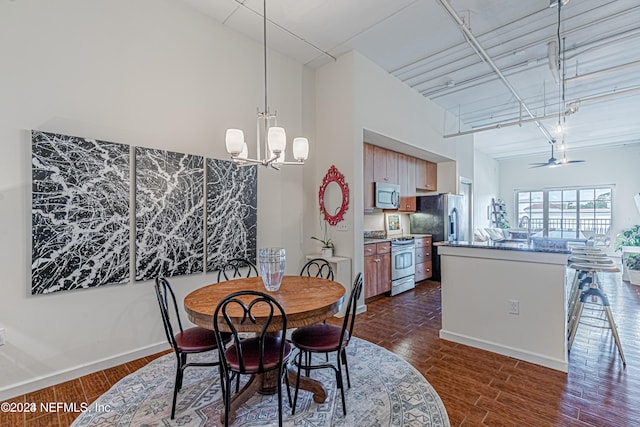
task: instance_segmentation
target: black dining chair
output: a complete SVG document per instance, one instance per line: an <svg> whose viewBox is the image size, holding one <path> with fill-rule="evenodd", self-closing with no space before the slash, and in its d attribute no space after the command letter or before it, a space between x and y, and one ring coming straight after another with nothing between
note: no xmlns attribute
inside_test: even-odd
<svg viewBox="0 0 640 427"><path fill-rule="evenodd" d="M362 293L363 283L362 273L359 273L355 279L341 327L323 323L314 324L296 329L291 336L291 341L299 350L295 363L297 370L294 398L292 408L292 414L295 414L301 371L305 371L308 377L311 370L330 368L335 371L337 387L340 388L344 415L346 415L346 408L342 370L342 364L345 367L348 387L350 388L350 380L346 350L353 332L356 314L357 303ZM336 363L311 364L312 354L317 353L329 353L336 352Z"/></svg>
<svg viewBox="0 0 640 427"><path fill-rule="evenodd" d="M257 268L255 264L248 260L240 258L234 258L226 261L218 271L217 282L220 282L222 279L227 280L244 277L255 277L259 276ZM243 275L243 269L247 269Z"/></svg>
<svg viewBox="0 0 640 427"><path fill-rule="evenodd" d="M300 275L301 276L318 277L327 279L334 280L334 274L333 269L330 263L326 260L322 258L315 258L310 260L305 264L301 270Z"/></svg>
<svg viewBox="0 0 640 427"><path fill-rule="evenodd" d="M288 397L291 404L286 365L291 352L291 346L286 340L287 319L284 310L278 301L269 295L261 292L248 290L235 292L225 297L217 306L214 312L214 328L218 342L224 409L224 421L225 427L229 425L229 414L231 406L231 382L239 375L254 375L277 370L277 385L279 426L282 426L282 380L286 380ZM259 333L254 336L247 337L239 331L243 331L243 325L256 325L250 329L259 329ZM231 341L228 346L224 347L225 332L222 330L231 330Z"/></svg>
<svg viewBox="0 0 640 427"><path fill-rule="evenodd" d="M182 386L184 370L189 367L204 367L219 366L219 361L190 363L186 360L188 355L210 351L218 348L218 341L214 331L196 326L184 330L180 317L174 292L166 278L158 277L156 281L155 288L165 332L168 341L176 356L177 362L175 382L171 410L171 419L174 419L177 395ZM220 341L224 343L230 341L230 334L220 334ZM178 332L174 332L174 325L177 325Z"/></svg>

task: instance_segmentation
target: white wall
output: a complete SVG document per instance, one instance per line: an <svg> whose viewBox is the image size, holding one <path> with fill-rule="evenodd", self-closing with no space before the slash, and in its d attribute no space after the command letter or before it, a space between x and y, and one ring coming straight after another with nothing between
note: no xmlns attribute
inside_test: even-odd
<svg viewBox="0 0 640 427"><path fill-rule="evenodd" d="M363 155L362 142L365 129L396 140L408 145L451 159L472 149L468 139L461 139L463 145L457 149L455 140L443 140L444 111L357 52L350 52L316 71L317 82L316 89L317 102L316 121L317 136L323 148L326 167L334 162L345 176L351 190L349 210L347 214L348 234L332 230L332 236L336 236L339 254L353 258L353 274L363 271ZM465 170L457 172L467 177L473 175L472 162L466 162ZM455 166L446 177L454 188L457 179ZM446 181L438 184L449 189Z"/></svg>
<svg viewBox="0 0 640 427"><path fill-rule="evenodd" d="M640 223L640 214L636 208L632 197L640 191L640 144L625 146L620 146L594 150L569 152L569 158L586 160L586 163L577 163L555 168L541 168L529 169L529 163L545 161L541 157L515 159L500 162L500 197L505 200L508 211L508 218L511 225L516 223L514 194L516 190L533 190L562 187L612 185L613 189L612 199L614 212L611 235L612 239L620 230Z"/></svg>
<svg viewBox="0 0 640 427"><path fill-rule="evenodd" d="M166 348L152 282L135 283L39 296L30 296L30 129L34 129L227 159L223 144L226 127L244 128L247 142L255 141L256 107L263 105L262 46L226 29L176 0L62 0L0 1L0 55L3 64L0 85L0 138L2 150L0 161L0 270L2 274L2 295L0 299L0 327L6 328L7 345L0 347L0 400ZM280 245L288 249L287 273L298 272L303 258L303 198L304 168L293 167L279 172L261 169L259 173L258 217L258 246ZM313 145L313 82L313 75L292 61L270 51L270 102L290 138L307 130ZM195 288L214 281L213 276L200 274L172 279L179 298Z"/></svg>
<svg viewBox="0 0 640 427"><path fill-rule="evenodd" d="M492 198L499 197L500 182L499 163L495 160L476 150L474 153L474 227L491 227L492 223L487 216L488 208L490 206Z"/></svg>
<svg viewBox="0 0 640 427"><path fill-rule="evenodd" d="M351 235L358 210L354 202L357 198L357 188L353 178L353 153L354 149L353 136L354 104L353 77L353 67L352 62L341 57L336 61L316 72L316 114L315 119L317 147L315 163L317 168L315 172L315 180L307 182L314 183L311 187L307 187L306 191L314 195L315 199L314 211L315 225L314 236L322 236L318 197L319 186L332 164L345 176L345 181L349 188L349 203L348 208L344 215L344 223L347 227L348 231L338 231L336 226L329 226L329 233L336 246L335 255L353 258L353 241ZM316 242L311 245L311 252L319 252L319 244Z"/></svg>

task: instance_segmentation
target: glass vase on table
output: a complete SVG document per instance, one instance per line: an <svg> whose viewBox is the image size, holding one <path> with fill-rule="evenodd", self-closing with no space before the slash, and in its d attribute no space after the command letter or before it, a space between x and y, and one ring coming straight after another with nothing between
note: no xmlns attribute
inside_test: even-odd
<svg viewBox="0 0 640 427"><path fill-rule="evenodd" d="M258 261L260 273L266 290L272 292L279 290L285 269L285 248L260 248L258 254Z"/></svg>

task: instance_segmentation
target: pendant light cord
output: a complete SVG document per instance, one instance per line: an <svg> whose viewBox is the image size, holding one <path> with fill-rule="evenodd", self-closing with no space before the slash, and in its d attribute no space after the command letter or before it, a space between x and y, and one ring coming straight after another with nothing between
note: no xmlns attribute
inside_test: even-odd
<svg viewBox="0 0 640 427"><path fill-rule="evenodd" d="M265 104L264 108L264 112L268 114L268 109L267 86L267 46L266 42L267 32L266 4L266 0L263 0L263 43L264 65L264 94L265 98L264 100Z"/></svg>
<svg viewBox="0 0 640 427"><path fill-rule="evenodd" d="M562 136L564 135L564 129L562 129L562 125L561 121L562 115L562 107L564 99L564 76L562 70L562 59L561 57L563 49L562 48L560 31L561 23L561 14L562 0L558 0L557 28L557 46L558 52L556 65L560 79L558 90L558 128L561 132Z"/></svg>

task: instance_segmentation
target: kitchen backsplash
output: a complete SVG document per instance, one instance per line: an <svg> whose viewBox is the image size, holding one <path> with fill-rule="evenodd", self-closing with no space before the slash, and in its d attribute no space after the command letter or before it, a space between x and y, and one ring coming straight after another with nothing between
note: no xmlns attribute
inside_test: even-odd
<svg viewBox="0 0 640 427"><path fill-rule="evenodd" d="M383 239L387 236L384 230L365 230L364 233L364 237L365 239L369 238L374 239Z"/></svg>
<svg viewBox="0 0 640 427"><path fill-rule="evenodd" d="M400 226L400 230L386 230L389 226L389 221L385 221L385 214L386 213L381 213L365 214L363 224L364 238L385 238L390 236L388 235L396 235L409 234L409 216L405 213L400 214L391 212L386 215L391 215L399 218Z"/></svg>

